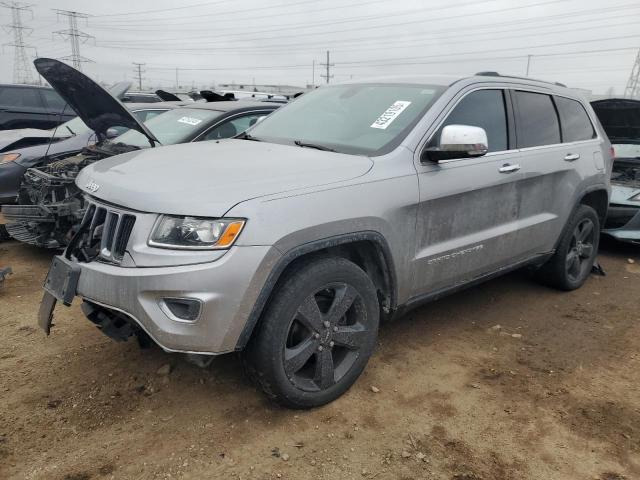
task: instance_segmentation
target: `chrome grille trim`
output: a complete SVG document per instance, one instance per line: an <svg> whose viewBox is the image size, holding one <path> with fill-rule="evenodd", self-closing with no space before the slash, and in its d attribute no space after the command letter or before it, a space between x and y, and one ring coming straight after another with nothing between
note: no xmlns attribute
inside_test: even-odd
<svg viewBox="0 0 640 480"><path fill-rule="evenodd" d="M98 257L103 260L113 263L120 263L124 256L136 219L136 215L132 212L96 203L90 200L88 204L83 223L89 225L85 242L90 245L95 244L99 241L99 250Z"/></svg>

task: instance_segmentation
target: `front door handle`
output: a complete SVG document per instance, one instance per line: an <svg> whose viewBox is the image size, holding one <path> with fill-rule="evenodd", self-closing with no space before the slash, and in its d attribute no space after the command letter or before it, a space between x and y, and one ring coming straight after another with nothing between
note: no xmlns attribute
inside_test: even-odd
<svg viewBox="0 0 640 480"><path fill-rule="evenodd" d="M520 165L516 164L504 164L503 166L499 168L499 172L502 173L512 173L517 171L521 169Z"/></svg>
<svg viewBox="0 0 640 480"><path fill-rule="evenodd" d="M574 161L579 159L580 157L580 155L576 153L569 153L565 155L564 160L567 161Z"/></svg>

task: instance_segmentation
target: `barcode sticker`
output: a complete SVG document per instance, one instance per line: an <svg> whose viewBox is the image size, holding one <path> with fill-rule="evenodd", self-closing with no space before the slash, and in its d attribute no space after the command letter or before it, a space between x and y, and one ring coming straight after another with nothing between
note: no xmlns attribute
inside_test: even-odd
<svg viewBox="0 0 640 480"><path fill-rule="evenodd" d="M380 129L386 129L407 107L413 102L407 101L396 101L383 113L376 120L370 127Z"/></svg>
<svg viewBox="0 0 640 480"><path fill-rule="evenodd" d="M179 119L178 118L178 122L183 123L185 123L193 126L197 125L203 121L197 118L187 117L186 116Z"/></svg>

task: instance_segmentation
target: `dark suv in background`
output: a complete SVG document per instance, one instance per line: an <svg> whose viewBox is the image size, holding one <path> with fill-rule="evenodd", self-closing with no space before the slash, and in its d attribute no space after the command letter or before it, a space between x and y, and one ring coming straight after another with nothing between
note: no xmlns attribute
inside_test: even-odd
<svg viewBox="0 0 640 480"><path fill-rule="evenodd" d="M50 129L76 116L75 112L69 108L65 108L65 102L52 88L29 85L0 85L0 130L28 128Z"/></svg>

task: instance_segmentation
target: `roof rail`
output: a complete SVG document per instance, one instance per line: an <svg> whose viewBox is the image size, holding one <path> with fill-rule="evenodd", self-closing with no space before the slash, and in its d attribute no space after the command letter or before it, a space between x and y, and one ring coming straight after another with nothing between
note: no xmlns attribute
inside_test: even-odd
<svg viewBox="0 0 640 480"><path fill-rule="evenodd" d="M502 75L497 72L493 71L482 71L476 73L475 76L486 76L499 77L515 79L524 80L532 80L538 82L550 84L566 88L568 87L564 84L559 82L552 82L543 80L528 78L530 77L520 77L516 76Z"/></svg>

